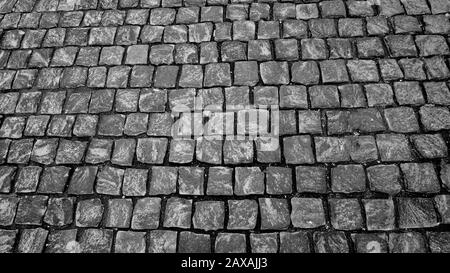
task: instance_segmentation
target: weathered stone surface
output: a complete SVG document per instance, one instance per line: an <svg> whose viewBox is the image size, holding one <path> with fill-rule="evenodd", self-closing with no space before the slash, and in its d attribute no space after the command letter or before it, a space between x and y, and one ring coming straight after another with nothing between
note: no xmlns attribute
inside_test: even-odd
<svg viewBox="0 0 450 273"><path fill-rule="evenodd" d="M313 236L315 247L316 252L321 253L349 253L349 247L344 233L339 231L332 231L330 232L314 232Z"/></svg>
<svg viewBox="0 0 450 273"><path fill-rule="evenodd" d="M95 199L90 199L79 201L77 205L75 217L75 222L76 226L81 227L97 227L102 219L103 211L104 211L104 207L100 199L94 198Z"/></svg>
<svg viewBox="0 0 450 273"><path fill-rule="evenodd" d="M148 252L151 253L175 253L176 251L177 239L177 233L176 231L164 230L152 230L154 231L150 231L150 237L148 245Z"/></svg>
<svg viewBox="0 0 450 273"><path fill-rule="evenodd" d="M194 228L199 229L205 230L205 231L222 229L224 225L224 220L225 214L224 203L219 201L202 201L200 202L196 202L195 205L194 213L192 221Z"/></svg>
<svg viewBox="0 0 450 273"><path fill-rule="evenodd" d="M436 214L432 200L427 198L398 198L399 222L399 228L417 228L432 227L438 225L437 215Z"/></svg>
<svg viewBox="0 0 450 273"><path fill-rule="evenodd" d="M244 234L230 233L219 233L216 238L215 242L215 246L214 249L215 253L245 253L246 251L246 238Z"/></svg>
<svg viewBox="0 0 450 273"><path fill-rule="evenodd" d="M277 234L275 233L266 233L256 234L252 233L250 236L250 241L251 249L252 253L276 253L278 249Z"/></svg>
<svg viewBox="0 0 450 273"><path fill-rule="evenodd" d="M386 234L381 233L377 234L376 233L374 234L352 234L352 240L354 241L357 253L388 253L388 239L386 235Z"/></svg>
<svg viewBox="0 0 450 273"><path fill-rule="evenodd" d="M286 199L270 198L259 198L259 202L261 217L261 229L274 229L281 230L285 229L289 226L290 222L288 204Z"/></svg>
<svg viewBox="0 0 450 273"><path fill-rule="evenodd" d="M50 225L55 226L63 226L71 224L73 221L73 210L74 198L70 197L66 198L65 196L61 198L50 198L48 202L47 209L44 218L44 222Z"/></svg>
<svg viewBox="0 0 450 273"><path fill-rule="evenodd" d="M131 222L131 229L155 229L159 226L159 222L161 206L161 199L156 197L145 197L147 198L138 199L134 207L133 214Z"/></svg>
<svg viewBox="0 0 450 273"><path fill-rule="evenodd" d="M359 202L357 199L329 199L328 202L330 206L331 223L334 228L340 230L355 230L363 228L363 219Z"/></svg>
<svg viewBox="0 0 450 273"><path fill-rule="evenodd" d="M295 198L297 197L291 199L292 210L291 215L291 219L293 227L306 228L314 228L322 226L326 224L324 207L321 199L315 198Z"/></svg>
<svg viewBox="0 0 450 273"><path fill-rule="evenodd" d="M264 174L259 167L235 167L235 180L234 193L237 195L241 195L262 194L264 191Z"/></svg>
<svg viewBox="0 0 450 273"><path fill-rule="evenodd" d="M228 203L229 212L228 217L228 222L227 229L236 230L249 230L255 228L258 215L258 205L256 201L252 200L229 200Z"/></svg>
<svg viewBox="0 0 450 273"><path fill-rule="evenodd" d="M132 199L109 199L108 202L108 208L106 212L106 226L112 228L128 228L130 225L132 213Z"/></svg>
<svg viewBox="0 0 450 273"><path fill-rule="evenodd" d="M416 232L408 232L406 233L394 233L389 235L389 248L391 253L426 253L426 248L425 244L426 244L424 237L420 233Z"/></svg>
<svg viewBox="0 0 450 273"><path fill-rule="evenodd" d="M192 204L192 200L185 199L174 197L167 199L165 211L164 220L164 227L175 227L187 229L190 228L191 224Z"/></svg>

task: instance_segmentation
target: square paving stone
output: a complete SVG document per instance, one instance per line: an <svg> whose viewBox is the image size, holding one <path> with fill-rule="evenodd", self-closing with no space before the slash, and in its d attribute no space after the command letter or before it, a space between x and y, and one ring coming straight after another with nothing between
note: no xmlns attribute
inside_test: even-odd
<svg viewBox="0 0 450 273"><path fill-rule="evenodd" d="M232 195L233 191L232 180L233 172L232 168L222 167L210 167L208 170L208 178L207 191L207 195Z"/></svg>
<svg viewBox="0 0 450 273"><path fill-rule="evenodd" d="M354 242L356 249L356 253L388 253L388 239L386 234L380 233L376 233L372 234L352 234L352 238Z"/></svg>
<svg viewBox="0 0 450 273"><path fill-rule="evenodd" d="M46 165L48 165L54 162L54 157L55 159L58 143L58 139L37 139L35 143L34 144L30 159L32 161Z"/></svg>
<svg viewBox="0 0 450 273"><path fill-rule="evenodd" d="M16 139L22 137L22 134L25 128L25 117L6 117L3 122L1 127L0 128L0 137L5 138L12 138Z"/></svg>
<svg viewBox="0 0 450 273"><path fill-rule="evenodd" d="M299 83L305 85L317 84L319 83L320 75L318 66L316 62L314 61L305 61L307 62L299 61L301 62L296 62L292 64L291 69L292 78L292 82Z"/></svg>
<svg viewBox="0 0 450 273"><path fill-rule="evenodd" d="M308 235L306 232L300 231L298 232L281 232L279 233L280 239L280 253L310 253L311 249L310 248L310 244L309 240Z"/></svg>
<svg viewBox="0 0 450 273"><path fill-rule="evenodd" d="M435 197L435 201L437 209L441 218L442 223L446 224L450 222L450 196L448 195L438 195Z"/></svg>
<svg viewBox="0 0 450 273"><path fill-rule="evenodd" d="M17 179L16 177L15 191L21 193L25 193L34 192L36 191L39 180L40 175L42 171L42 168L38 166L27 166L19 169Z"/></svg>
<svg viewBox="0 0 450 273"><path fill-rule="evenodd" d="M223 160L225 164L232 164L249 163L253 162L253 145L252 141L246 140L239 140L225 139L223 146L223 155L224 159Z"/></svg>
<svg viewBox="0 0 450 273"><path fill-rule="evenodd" d="M328 61L324 61L320 62L320 67L322 75L322 81L325 83L329 83L348 82L349 80L345 62L344 60L326 60Z"/></svg>
<svg viewBox="0 0 450 273"><path fill-rule="evenodd" d="M150 232L148 246L148 252L151 253L174 253L176 252L177 242L177 233L176 231L164 230L152 230Z"/></svg>
<svg viewBox="0 0 450 273"><path fill-rule="evenodd" d="M316 157L318 162L337 162L348 161L349 158L348 139L335 137L315 137L314 140L316 152Z"/></svg>
<svg viewBox="0 0 450 273"><path fill-rule="evenodd" d="M355 230L363 228L363 218L361 212L361 208L358 199L330 199L328 200L330 207L331 223L335 229L342 230Z"/></svg>
<svg viewBox="0 0 450 273"><path fill-rule="evenodd" d="M386 162L399 161L411 161L412 157L411 150L407 139L405 135L399 134L380 134L376 136L377 145L379 150L380 156L382 161Z"/></svg>
<svg viewBox="0 0 450 273"><path fill-rule="evenodd" d="M244 234L232 233L219 233L216 238L215 242L214 251L216 253L245 253L246 251L246 238Z"/></svg>
<svg viewBox="0 0 450 273"><path fill-rule="evenodd" d="M9 230L1 229L0 232L0 238L2 238L2 241L0 245L0 253L13 253L14 243L15 243L18 232L17 230Z"/></svg>
<svg viewBox="0 0 450 273"><path fill-rule="evenodd" d="M89 113L93 114L111 111L115 94L115 90L109 89L104 89L100 90L96 90L96 91L92 93L91 99L89 107Z"/></svg>
<svg viewBox="0 0 450 273"><path fill-rule="evenodd" d="M50 198L48 202L47 209L44 218L44 222L52 226L63 226L70 225L73 221L73 207L75 198L71 197L62 197L60 198L56 197L54 198Z"/></svg>
<svg viewBox="0 0 450 273"><path fill-rule="evenodd" d="M192 147L192 154L195 146L196 159L202 162L213 164L222 164L222 142L221 137L216 138L212 137L198 137L196 144L189 142ZM192 161L192 155L189 159L189 161ZM188 151L191 152L191 150ZM170 157L169 160L170 162Z"/></svg>
<svg viewBox="0 0 450 273"><path fill-rule="evenodd" d="M251 234L250 235L250 240L251 252L254 253L277 253L278 247L278 237L277 233L263 233L257 234L253 233Z"/></svg>
<svg viewBox="0 0 450 273"><path fill-rule="evenodd" d="M366 190L365 176L364 169L362 165L339 165L331 169L331 173L332 189L335 192L351 193L352 192L362 192Z"/></svg>
<svg viewBox="0 0 450 273"><path fill-rule="evenodd" d="M235 170L235 180L234 193L237 195L264 194L264 174L259 167L236 167Z"/></svg>
<svg viewBox="0 0 450 273"><path fill-rule="evenodd" d="M146 194L146 187L148 172L149 171L145 169L141 169L127 168L124 173L124 176L122 190L124 195L129 196L142 196Z"/></svg>
<svg viewBox="0 0 450 273"><path fill-rule="evenodd" d="M400 171L397 165L376 165L366 168L367 175L370 185L371 190L373 191L386 193L392 195L399 193L402 189L401 182L401 176Z"/></svg>
<svg viewBox="0 0 450 273"><path fill-rule="evenodd" d="M366 215L366 222L368 230L393 230L396 226L395 222L395 218L394 203L391 199L365 199L363 201L365 209Z"/></svg>
<svg viewBox="0 0 450 273"><path fill-rule="evenodd" d="M322 38L333 37L337 36L337 32L335 22L333 19L325 19L321 18L319 19L312 19L308 21L309 31L310 29L311 35L312 37L317 38Z"/></svg>
<svg viewBox="0 0 450 273"><path fill-rule="evenodd" d="M80 246L83 253L110 253L113 241L113 230L107 229L87 229L83 231L83 232L79 240Z"/></svg>
<svg viewBox="0 0 450 273"><path fill-rule="evenodd" d="M308 91L310 97L311 103L311 108L334 108L340 106L339 95L338 91L336 86L330 85L316 85L309 88Z"/></svg>
<svg viewBox="0 0 450 273"><path fill-rule="evenodd" d="M85 162L92 164L96 164L105 162L109 160L110 158L113 142L112 140L94 138L90 143L86 153Z"/></svg>
<svg viewBox="0 0 450 273"><path fill-rule="evenodd" d="M138 140L136 150L137 161L148 164L162 164L166 153L168 141L166 138L142 138Z"/></svg>
<svg viewBox="0 0 450 273"><path fill-rule="evenodd" d="M14 178L16 173L17 167L9 166L0 166L0 192L5 193L9 193L11 189L11 185L12 181Z"/></svg>
<svg viewBox="0 0 450 273"><path fill-rule="evenodd" d="M131 220L132 212L132 199L108 199L108 204L106 218L106 227L123 228L129 228Z"/></svg>
<svg viewBox="0 0 450 273"><path fill-rule="evenodd" d="M431 252L436 253L449 253L450 249L449 248L450 234L447 232L430 232L426 235L428 235L429 243L431 251Z"/></svg>
<svg viewBox="0 0 450 273"><path fill-rule="evenodd" d="M308 136L294 136L290 137L285 137L283 140L284 149L285 153L285 157L286 163L291 164L311 164L315 163L315 161L312 149L311 138Z"/></svg>
<svg viewBox="0 0 450 273"><path fill-rule="evenodd" d="M165 108L165 105L167 101L167 90L155 89L151 88L153 89L145 89L141 90L141 91L139 99L139 110L142 112L164 112Z"/></svg>
<svg viewBox="0 0 450 273"><path fill-rule="evenodd" d="M199 234L187 231L183 231L179 233L178 253L211 253L211 240L209 234Z"/></svg>
<svg viewBox="0 0 450 273"><path fill-rule="evenodd" d="M120 231L118 231L116 235L114 251L116 252L114 253L145 253L146 244L145 243L145 232Z"/></svg>
<svg viewBox="0 0 450 273"><path fill-rule="evenodd" d="M115 110L118 112L136 112L137 110L138 103L139 97L139 90L137 89L126 89L124 90L117 90L115 98Z"/></svg>
<svg viewBox="0 0 450 273"><path fill-rule="evenodd" d="M298 192L307 192L326 193L327 189L326 181L327 171L325 167L317 166L298 166L295 168L296 176L296 188Z"/></svg>
<svg viewBox="0 0 450 273"><path fill-rule="evenodd" d="M136 144L136 140L134 139L116 139L114 142L114 149L112 154L111 161L114 165L115 164L123 166L131 166L132 164L135 152Z"/></svg>
<svg viewBox="0 0 450 273"><path fill-rule="evenodd" d="M272 84L276 85L281 84L288 84L290 80L289 75L289 71L288 64L285 62L280 62L268 61L270 62L265 62L260 64L260 73L262 80L265 84Z"/></svg>
<svg viewBox="0 0 450 273"><path fill-rule="evenodd" d="M41 225L47 206L48 197L43 195L34 195L32 196L24 196L20 197L19 203L17 209L16 216L14 222L15 224L34 225Z"/></svg>
<svg viewBox="0 0 450 273"><path fill-rule="evenodd" d="M384 113L389 129L392 131L400 133L404 133L417 132L419 129L419 125L414 112L412 108L404 107L400 107L394 108L385 109Z"/></svg>
<svg viewBox="0 0 450 273"><path fill-rule="evenodd" d="M75 121L75 116L73 115L53 115L51 119L47 129L47 135L50 136L67 137L71 136L71 133L73 125Z"/></svg>
<svg viewBox="0 0 450 273"><path fill-rule="evenodd" d="M135 136L146 133L147 129L148 118L148 114L142 113L132 113L128 115L125 123L124 130L125 135Z"/></svg>
<svg viewBox="0 0 450 273"><path fill-rule="evenodd" d="M318 134L322 133L322 126L321 115L320 111L304 110L306 111L298 111L298 120L299 120L298 124L299 124L298 129L299 133L305 133Z"/></svg>
<svg viewBox="0 0 450 273"><path fill-rule="evenodd" d="M204 193L203 185L204 185L204 167L181 167L178 169L179 175L178 181L179 189L179 193L186 195L203 195Z"/></svg>
<svg viewBox="0 0 450 273"><path fill-rule="evenodd" d="M258 205L256 201L248 199L242 200L228 200L228 208L229 208L227 229L236 230L248 230L256 228L256 223L258 215Z"/></svg>
<svg viewBox="0 0 450 273"><path fill-rule="evenodd" d="M206 231L222 229L224 225L224 221L225 213L224 203L220 201L200 201L195 203L195 210L192 221L194 228L201 229Z"/></svg>
<svg viewBox="0 0 450 273"><path fill-rule="evenodd" d="M439 224L433 202L432 198L397 198L398 205L399 217L399 228L423 228L436 226Z"/></svg>
<svg viewBox="0 0 450 273"><path fill-rule="evenodd" d="M408 232L404 233L394 233L389 235L389 247L391 253L423 253L427 252L425 245L426 244L425 239L421 233L415 232Z"/></svg>
<svg viewBox="0 0 450 273"><path fill-rule="evenodd" d="M92 194L94 189L94 183L97 173L98 167L94 166L83 166L75 168L73 173L69 184L68 193L73 194L77 194L81 195L86 194Z"/></svg>
<svg viewBox="0 0 450 273"><path fill-rule="evenodd" d="M259 80L258 71L258 65L256 61L244 61L240 62L236 62L234 65L234 84L237 85L244 85L253 86L257 84Z"/></svg>
<svg viewBox="0 0 450 273"><path fill-rule="evenodd" d="M288 206L287 199L269 198L259 198L258 200L260 208L261 218L261 230L269 229L273 229L282 230L287 229L291 222Z"/></svg>
<svg viewBox="0 0 450 273"><path fill-rule="evenodd" d="M29 136L44 136L47 125L49 120L49 116L39 115L41 116L31 116L27 119L27 123L24 131L24 135Z"/></svg>
<svg viewBox="0 0 450 273"><path fill-rule="evenodd" d="M373 60L351 60L347 62L347 67L349 71L351 79L356 82L378 82L379 80L378 70L376 64Z"/></svg>
<svg viewBox="0 0 450 273"><path fill-rule="evenodd" d="M0 224L3 226L9 226L13 224L15 216L16 216L16 210L19 199L15 196L10 196L4 195L6 196L0 196Z"/></svg>
<svg viewBox="0 0 450 273"><path fill-rule="evenodd" d="M248 60L267 61L272 59L272 55L271 46L270 42L266 40L251 40L249 41L248 42Z"/></svg>
<svg viewBox="0 0 450 273"><path fill-rule="evenodd" d="M283 27L282 25L283 33L282 38L298 38L296 39L306 38L308 33L307 30L307 24L305 21L299 20L294 20L288 19L283 21Z"/></svg>
<svg viewBox="0 0 450 273"><path fill-rule="evenodd" d="M97 193L101 194L112 195L120 195L122 186L124 171L123 169L112 167L110 166L106 166L99 170L97 177L96 186L95 188Z"/></svg>
<svg viewBox="0 0 450 273"><path fill-rule="evenodd" d="M45 243L47 239L48 233L48 231L42 228L36 228L32 229L24 229L20 235L19 243L17 247L17 252L22 253L41 253L44 249Z"/></svg>
<svg viewBox="0 0 450 273"><path fill-rule="evenodd" d="M144 198L138 199L134 207L131 223L131 228L140 230L147 229L154 229L158 228L159 224L160 213L161 207L161 199L156 197L148 197Z"/></svg>
<svg viewBox="0 0 450 273"><path fill-rule="evenodd" d="M302 39L301 41L301 45L302 59L326 59L328 55L325 42L323 39L316 38L313 38L309 39Z"/></svg>
<svg viewBox="0 0 450 273"><path fill-rule="evenodd" d="M268 194L287 194L291 193L292 189L292 171L290 168L278 167L268 167L266 170L266 190Z"/></svg>
<svg viewBox="0 0 450 273"><path fill-rule="evenodd" d="M87 142L81 141L71 141L69 140L61 139L58 148L55 161L56 164L77 164L81 163L81 161L85 152L87 144Z"/></svg>
<svg viewBox="0 0 450 273"><path fill-rule="evenodd" d="M19 140L15 140L11 142L10 148L9 150L7 162L11 164L27 164L29 161L32 151L33 143L33 139L23 139Z"/></svg>
<svg viewBox="0 0 450 273"><path fill-rule="evenodd" d="M344 232L338 231L321 231L313 233L313 238L315 246L316 253L349 253L349 246Z"/></svg>
<svg viewBox="0 0 450 273"><path fill-rule="evenodd" d="M441 134L424 134L422 135L415 135L411 137L414 146L422 158L441 158L447 156L447 146Z"/></svg>
<svg viewBox="0 0 450 273"><path fill-rule="evenodd" d="M401 170L404 175L405 184L408 191L415 192L440 192L440 187L436 172L432 163L405 163L400 165Z"/></svg>
<svg viewBox="0 0 450 273"><path fill-rule="evenodd" d="M69 177L69 173L71 168L63 166L55 166L49 167L44 168L40 181L39 187L38 188L38 192L45 193L62 193L64 190Z"/></svg>
<svg viewBox="0 0 450 273"><path fill-rule="evenodd" d="M400 67L395 59L381 59L380 61L379 59L379 64L382 78L387 81L391 80L395 80L402 79L404 76L402 71ZM394 83L394 87L395 85L397 83Z"/></svg>
<svg viewBox="0 0 450 273"><path fill-rule="evenodd" d="M99 198L94 198L92 199L80 200L77 204L75 215L75 225L78 227L97 227L101 222L104 210L104 206Z"/></svg>
<svg viewBox="0 0 450 273"><path fill-rule="evenodd" d="M295 197L291 199L292 211L290 217L291 217L292 225L299 228L316 228L322 226L326 224L325 213L322 201L320 198L299 198Z"/></svg>
<svg viewBox="0 0 450 273"><path fill-rule="evenodd" d="M191 224L192 204L192 200L175 197L170 197L167 201L165 208L164 223L164 227L174 227L187 229L190 228Z"/></svg>

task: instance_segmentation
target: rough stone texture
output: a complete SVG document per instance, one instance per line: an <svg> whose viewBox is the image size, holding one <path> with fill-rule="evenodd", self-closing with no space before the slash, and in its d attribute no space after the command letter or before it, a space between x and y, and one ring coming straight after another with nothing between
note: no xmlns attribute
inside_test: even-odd
<svg viewBox="0 0 450 273"><path fill-rule="evenodd" d="M449 252L450 196L450 167L448 155L450 120L450 43L449 0L379 0L375 1L311 0L297 1L257 0L0 0L0 252L93 253L126 252L172 253L176 252L265 253L345 252L368 253L405 252Z"/></svg>

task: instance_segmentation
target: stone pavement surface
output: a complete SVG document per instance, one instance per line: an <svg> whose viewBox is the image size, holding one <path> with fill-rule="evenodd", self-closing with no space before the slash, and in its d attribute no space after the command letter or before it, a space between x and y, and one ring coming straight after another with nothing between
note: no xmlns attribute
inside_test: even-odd
<svg viewBox="0 0 450 273"><path fill-rule="evenodd" d="M379 0L375 1L259 0L0 0L0 252L399 252L450 252L450 166L448 155L450 120L450 50L450 0ZM279 109L257 110L260 118L276 111L279 115L279 135L250 137L249 133L260 128L259 124L245 124L245 113L252 106L276 105ZM201 137L192 134L200 129L211 134ZM246 138L231 138L240 131Z"/></svg>

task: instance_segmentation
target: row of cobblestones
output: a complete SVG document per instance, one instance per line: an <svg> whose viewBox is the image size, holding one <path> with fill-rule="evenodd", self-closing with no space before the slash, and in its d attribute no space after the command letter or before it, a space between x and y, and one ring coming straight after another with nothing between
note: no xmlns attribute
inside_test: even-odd
<svg viewBox="0 0 450 273"><path fill-rule="evenodd" d="M386 0L358 1L286 0L0 0L0 252L146 252L150 253L243 252L263 253L314 252L450 252L450 167L448 151L450 140L450 0Z"/></svg>

